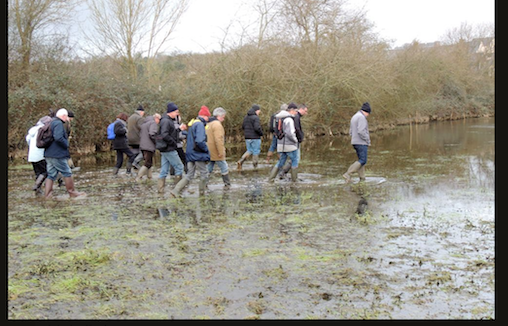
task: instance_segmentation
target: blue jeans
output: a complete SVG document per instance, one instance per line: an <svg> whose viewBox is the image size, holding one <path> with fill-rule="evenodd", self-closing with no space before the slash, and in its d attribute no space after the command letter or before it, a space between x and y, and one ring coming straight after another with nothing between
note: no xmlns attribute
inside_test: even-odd
<svg viewBox="0 0 508 326"><path fill-rule="evenodd" d="M247 152L251 153L253 155L258 155L260 154L261 140L262 139L246 139L245 142L246 142Z"/></svg>
<svg viewBox="0 0 508 326"><path fill-rule="evenodd" d="M225 160L223 161L210 161L207 166L208 170L208 173L211 174L214 168L214 165L217 164L221 171L221 174L224 175L228 174L228 165L226 161Z"/></svg>
<svg viewBox="0 0 508 326"><path fill-rule="evenodd" d="M298 166L298 150L294 150L296 151L288 152L282 152L281 151L279 160L276 165L278 168L282 168L284 165L288 157L291 161L291 168L297 168Z"/></svg>
<svg viewBox="0 0 508 326"><path fill-rule="evenodd" d="M46 160L47 170L48 175L47 178L53 181L55 181L59 172L61 173L63 177L71 177L72 173L70 168L68 164L68 158L52 158L46 157L45 160Z"/></svg>
<svg viewBox="0 0 508 326"><path fill-rule="evenodd" d="M159 176L159 179L165 179L167 176L169 172L169 167L170 165L174 168L176 177L177 176L182 176L184 168L183 164L176 150L172 150L174 151L165 152L161 152L161 168Z"/></svg>
<svg viewBox="0 0 508 326"><path fill-rule="evenodd" d="M363 166L364 165L367 163L367 159L368 145L353 145L357 155L359 163Z"/></svg>
<svg viewBox="0 0 508 326"><path fill-rule="evenodd" d="M277 148L277 137L274 135L273 134L272 141L270 147L268 151L271 152L276 152Z"/></svg>

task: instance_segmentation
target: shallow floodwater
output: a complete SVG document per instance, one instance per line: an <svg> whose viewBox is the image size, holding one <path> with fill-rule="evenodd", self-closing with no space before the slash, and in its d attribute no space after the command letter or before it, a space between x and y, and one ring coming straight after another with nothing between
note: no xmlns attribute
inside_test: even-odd
<svg viewBox="0 0 508 326"><path fill-rule="evenodd" d="M303 142L298 184L293 184L287 179L279 179L273 184L266 182L271 165L264 162L265 144L260 166L256 169L247 161L242 172L237 172L235 161L243 154L244 144L228 145L228 159L233 187L225 192L218 169L211 177L207 195L200 198L197 194L197 180L193 181L179 200L167 196L173 181L168 178L165 195L156 192L160 161L156 159L152 180L138 183L122 169L118 176L111 176L113 160L98 160L93 157L74 158L81 170L74 175L76 188L89 194L83 199L69 199L64 188L55 187L55 200L37 198L31 190L34 180L32 167L28 165L10 165L8 173L8 319L495 319L495 156L494 117L398 127L394 130L371 133L366 183L345 184L341 176L356 158L348 137L320 138ZM367 201L363 214L356 213L361 198Z"/></svg>

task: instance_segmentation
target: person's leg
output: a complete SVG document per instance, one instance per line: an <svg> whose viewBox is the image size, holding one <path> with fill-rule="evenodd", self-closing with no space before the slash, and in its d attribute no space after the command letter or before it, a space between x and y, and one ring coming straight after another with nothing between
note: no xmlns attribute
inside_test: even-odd
<svg viewBox="0 0 508 326"><path fill-rule="evenodd" d="M197 161L195 165L200 177L199 178L199 185L198 183L199 189L199 195L204 195L205 193L208 176L207 162L201 161Z"/></svg>
<svg viewBox="0 0 508 326"><path fill-rule="evenodd" d="M229 172L228 165L226 161L225 160L223 161L218 161L216 162L221 171L221 175L224 183L225 189L229 189L231 184L230 185Z"/></svg>

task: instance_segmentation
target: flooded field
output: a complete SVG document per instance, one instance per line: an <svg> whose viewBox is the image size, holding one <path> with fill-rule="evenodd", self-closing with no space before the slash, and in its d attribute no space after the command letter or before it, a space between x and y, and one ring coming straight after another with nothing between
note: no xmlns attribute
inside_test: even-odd
<svg viewBox="0 0 508 326"><path fill-rule="evenodd" d="M31 165L10 165L8 173L8 319L495 319L495 158L494 117L399 127L395 130L372 133L366 183L345 184L341 176L356 157L347 137L323 138L304 141L297 185L281 178L271 185L267 180L271 165L263 163L256 169L247 161L242 172L236 171L236 163L244 149L244 143L228 147L228 162L230 166L232 187L225 191L218 170L211 177L207 195L199 198L195 179L179 200L167 196L173 181L168 179L165 196L156 192L160 160L155 163L154 179L139 184L122 169L117 177L111 174L114 162L98 162L93 158L81 158L77 163L82 169L74 175L76 188L89 194L83 199L69 199L64 187L55 187L56 198L52 200L37 198L31 189L34 179ZM367 201L362 215L356 211L362 198Z"/></svg>

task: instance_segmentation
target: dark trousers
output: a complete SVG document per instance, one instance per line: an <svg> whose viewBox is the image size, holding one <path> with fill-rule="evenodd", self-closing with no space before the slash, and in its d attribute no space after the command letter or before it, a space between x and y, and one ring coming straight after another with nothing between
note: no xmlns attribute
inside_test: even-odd
<svg viewBox="0 0 508 326"><path fill-rule="evenodd" d="M117 154L117 158L115 167L117 168L121 168L123 164L123 156L124 154L128 156L130 164L131 163L134 161L135 157L135 156L129 148L125 148L123 149L118 149L116 150Z"/></svg>
<svg viewBox="0 0 508 326"><path fill-rule="evenodd" d="M145 165L148 169L152 167L153 163L153 158L154 152L142 150L143 157L145 161L144 167Z"/></svg>
<svg viewBox="0 0 508 326"><path fill-rule="evenodd" d="M46 160L44 159L38 162L32 162L34 173L35 171L35 178L37 179L39 175L43 174L46 178L47 176L47 169Z"/></svg>

